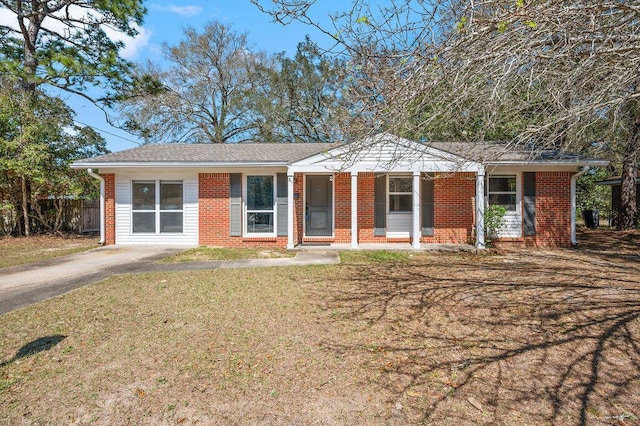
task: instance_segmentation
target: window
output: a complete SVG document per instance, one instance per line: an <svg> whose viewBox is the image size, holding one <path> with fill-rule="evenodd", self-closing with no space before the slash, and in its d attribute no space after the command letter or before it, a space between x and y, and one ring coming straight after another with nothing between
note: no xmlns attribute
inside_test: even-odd
<svg viewBox="0 0 640 426"><path fill-rule="evenodd" d="M388 193L389 199L389 212L412 212L412 177L407 177L389 176L389 189Z"/></svg>
<svg viewBox="0 0 640 426"><path fill-rule="evenodd" d="M488 205L498 205L503 206L506 210L515 212L517 207L517 180L515 175L508 176L489 176L488 181L487 189Z"/></svg>
<svg viewBox="0 0 640 426"><path fill-rule="evenodd" d="M275 214L274 209L274 176L246 176L246 234L270 234L275 232L274 223L274 218Z"/></svg>
<svg viewBox="0 0 640 426"><path fill-rule="evenodd" d="M133 181L132 186L132 233L183 233L183 181Z"/></svg>

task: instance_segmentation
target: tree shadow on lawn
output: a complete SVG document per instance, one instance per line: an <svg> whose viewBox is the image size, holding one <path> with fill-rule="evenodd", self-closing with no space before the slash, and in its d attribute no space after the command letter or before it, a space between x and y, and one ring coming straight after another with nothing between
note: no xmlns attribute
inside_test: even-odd
<svg viewBox="0 0 640 426"><path fill-rule="evenodd" d="M503 424L541 423L586 425L595 421L609 423L620 420L637 425L640 411L640 266L637 262L573 250L530 251L493 256L428 255L407 263L359 266L345 264L336 280L318 296L335 321L344 323L344 332L325 341L326 348L342 355L359 357L370 372L369 379L390 391L404 409L408 421L451 424L483 422Z"/></svg>
<svg viewBox="0 0 640 426"><path fill-rule="evenodd" d="M48 351L67 337L63 335L52 335L39 338L28 343L22 346L11 359L0 362L0 367L3 367L19 359L41 352Z"/></svg>

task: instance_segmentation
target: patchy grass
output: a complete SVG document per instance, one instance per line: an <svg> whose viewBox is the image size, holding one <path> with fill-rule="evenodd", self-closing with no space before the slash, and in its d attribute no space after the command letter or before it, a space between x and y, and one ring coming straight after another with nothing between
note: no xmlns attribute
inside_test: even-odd
<svg viewBox="0 0 640 426"><path fill-rule="evenodd" d="M96 236L55 236L37 235L26 238L24 237L6 237L0 238L0 268L26 264L71 254L99 247Z"/></svg>
<svg viewBox="0 0 640 426"><path fill-rule="evenodd" d="M595 234L580 249L511 251L486 256L452 253L415 255L398 262L361 258L336 266L200 271L119 276L28 308L0 316L0 424L197 424L284 424L615 424L640 425L640 298L639 233L626 236Z"/></svg>
<svg viewBox="0 0 640 426"><path fill-rule="evenodd" d="M398 251L378 250L368 251L362 250L364 251L342 251L340 254L341 262L347 264L366 264L374 262L376 263L385 262L400 262L408 260L413 256L413 254L405 251Z"/></svg>
<svg viewBox="0 0 640 426"><path fill-rule="evenodd" d="M175 263L178 262L192 262L216 260L230 260L253 259L262 259L279 258L294 257L297 252L283 249L268 248L263 249L255 248L225 248L207 247L203 246L184 251L164 259L163 262Z"/></svg>

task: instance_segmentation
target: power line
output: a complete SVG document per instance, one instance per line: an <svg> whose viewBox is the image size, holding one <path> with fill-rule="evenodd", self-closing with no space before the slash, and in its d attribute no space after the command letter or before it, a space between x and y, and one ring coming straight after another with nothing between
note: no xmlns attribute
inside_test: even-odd
<svg viewBox="0 0 640 426"><path fill-rule="evenodd" d="M142 143L138 141L125 137L106 130L98 128L98 127L84 123L75 119L74 118L74 122L83 126L89 127L95 130L121 139L124 140L134 143L137 145L141 145Z"/></svg>

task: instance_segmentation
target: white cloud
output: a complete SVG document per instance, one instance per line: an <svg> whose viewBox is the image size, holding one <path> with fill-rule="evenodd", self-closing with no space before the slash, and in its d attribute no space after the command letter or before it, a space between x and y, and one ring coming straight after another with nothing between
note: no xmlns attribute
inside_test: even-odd
<svg viewBox="0 0 640 426"><path fill-rule="evenodd" d="M182 16L188 17L198 15L203 9L199 6L190 5L184 6L169 5L165 6L156 4L152 4L148 7L161 11L173 13Z"/></svg>
<svg viewBox="0 0 640 426"><path fill-rule="evenodd" d="M128 60L133 60L137 58L140 51L148 46L150 37L152 36L152 32L148 28L142 27L134 26L139 33L134 37L130 37L122 33L109 29L104 30L110 38L115 41L122 41L124 44L124 48L120 50L121 57Z"/></svg>

